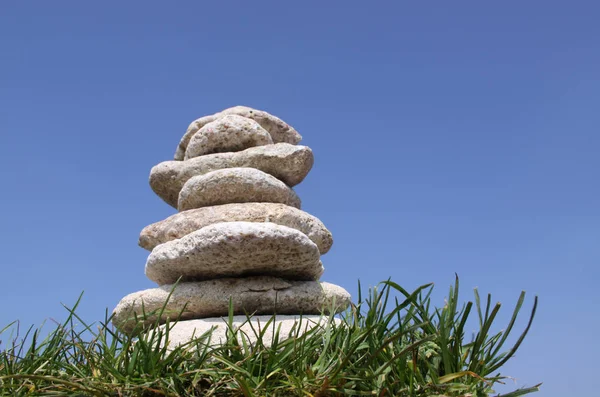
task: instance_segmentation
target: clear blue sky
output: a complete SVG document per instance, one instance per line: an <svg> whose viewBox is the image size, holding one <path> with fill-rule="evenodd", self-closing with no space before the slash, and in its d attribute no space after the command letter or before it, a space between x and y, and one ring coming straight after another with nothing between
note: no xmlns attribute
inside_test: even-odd
<svg viewBox="0 0 600 397"><path fill-rule="evenodd" d="M471 298L474 286L505 304L502 327L522 288L528 291L527 312L536 293L540 298L538 317L518 356L505 369L520 386L546 382L538 396L591 395L598 368L600 225L600 46L599 6L594 2L377 2L222 2L3 2L0 6L0 110L1 250L0 325L18 318L27 325L66 315L59 302L72 305L81 291L86 291L79 314L88 321L99 320L127 293L153 286L143 273L147 252L136 245L140 229L175 212L150 191L147 180L151 166L171 158L181 136L192 119L238 104L266 110L293 124L316 155L314 170L297 189L306 210L322 219L334 235L335 246L323 259L326 269L324 280L340 284L356 295L356 281L368 286L390 277L409 289L434 281L439 305L456 272L461 278L464 299Z"/></svg>

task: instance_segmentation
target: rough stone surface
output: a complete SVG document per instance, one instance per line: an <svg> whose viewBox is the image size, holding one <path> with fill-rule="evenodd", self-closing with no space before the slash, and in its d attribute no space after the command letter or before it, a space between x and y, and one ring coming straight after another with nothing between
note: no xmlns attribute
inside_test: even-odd
<svg viewBox="0 0 600 397"><path fill-rule="evenodd" d="M326 327L329 323L329 317L318 315L278 315L273 319L273 315L265 315L253 316L249 319L244 315L233 316L231 324L233 329L237 331L238 343L242 344L242 338L250 345L255 344L258 338L258 334L263 333L261 340L262 344L267 347L272 345L274 336L274 330L279 332L278 337L279 342L291 337L296 338L317 327ZM194 339L198 339L211 330L210 336L200 339L200 346L218 347L227 341L227 333L229 326L229 317L213 317L211 318L179 321L169 329L169 333L167 349L172 350L180 345L184 345ZM343 324L340 319L333 318L332 322L339 326ZM195 347L192 343L189 347Z"/></svg>
<svg viewBox="0 0 600 397"><path fill-rule="evenodd" d="M212 122L218 119L219 113L215 113L217 114L205 116L195 120L190 123L185 133L181 139L175 153L174 160L180 161L184 160L186 150L189 143L194 134L203 127L207 124Z"/></svg>
<svg viewBox="0 0 600 397"><path fill-rule="evenodd" d="M319 278L323 271L318 248L304 233L294 229L272 223L234 222L224 222L210 225L183 237L157 246L148 257L146 264L146 276L160 285L173 283L181 277L182 281L203 280L222 277L235 277L251 275L270 275L299 280L314 280Z"/></svg>
<svg viewBox="0 0 600 397"><path fill-rule="evenodd" d="M243 150L252 147L273 144L270 134L255 121L235 114L225 116L207 124L195 133L189 143L186 150L184 160L212 153L229 152L234 152Z"/></svg>
<svg viewBox="0 0 600 397"><path fill-rule="evenodd" d="M280 119L266 112L243 106L235 106L214 115L202 117L192 122L181 140L175 154L174 159L180 161L184 159L188 144L193 136L203 127L207 124L216 120L226 115L233 114L248 118L254 120L260 124L262 128L269 132L274 143L285 143L296 144L300 142L302 138L296 130Z"/></svg>
<svg viewBox="0 0 600 397"><path fill-rule="evenodd" d="M300 231L316 244L321 255L327 253L334 242L331 233L319 219L305 212L283 204L273 203L235 203L190 210L175 214L164 220L150 225L143 229L139 238L139 245L148 250L152 250L158 245L180 238L204 227L215 223L236 221L255 222L270 222L292 228Z"/></svg>
<svg viewBox="0 0 600 397"><path fill-rule="evenodd" d="M350 302L350 296L346 290L339 286L325 282L309 281L292 281L274 277L260 276L244 278L227 278L196 282L184 282L175 286L169 285L137 292L128 295L122 299L114 310L113 323L119 328L127 332L132 331L135 317L143 318L142 323L146 325L154 324L158 318L160 323L179 318L184 320L222 316L228 316L230 299L235 315L257 314L304 314L338 313L346 309ZM159 313L164 308L159 320ZM170 298L165 305L170 293Z"/></svg>
<svg viewBox="0 0 600 397"><path fill-rule="evenodd" d="M202 175L215 170L241 167L254 168L269 174L282 181L289 186L294 186L302 182L312 167L314 159L311 149L305 146L298 146L285 143L254 147L238 152L218 153L201 156L185 161L165 161L152 168L149 179L150 185L154 192L166 202L174 207L177 207L178 196L184 184L193 176Z"/></svg>
<svg viewBox="0 0 600 397"><path fill-rule="evenodd" d="M210 172L206 174L192 177L185 183L179 195L178 204L179 211L209 206L233 203L254 202L272 202L286 204L297 208L301 206L300 200L296 193L284 183L269 174L253 168L229 168Z"/></svg>
<svg viewBox="0 0 600 397"><path fill-rule="evenodd" d="M302 138L300 134L292 127L279 118L264 111L258 110L244 106L236 106L222 111L220 115L226 115L233 114L248 118L256 121L266 130L271 134L274 143L285 143L296 144L300 142Z"/></svg>

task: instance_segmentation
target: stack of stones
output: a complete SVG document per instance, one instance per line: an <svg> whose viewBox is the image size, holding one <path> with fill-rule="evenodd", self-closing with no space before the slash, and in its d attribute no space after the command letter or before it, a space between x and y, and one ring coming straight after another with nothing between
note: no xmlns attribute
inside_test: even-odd
<svg viewBox="0 0 600 397"><path fill-rule="evenodd" d="M294 128L271 114L246 107L239 106L193 121L178 146L174 161L165 161L154 167L150 175L150 185L155 193L180 212L141 230L139 245L151 252L146 262L145 275L160 287L133 293L123 298L114 310L113 324L125 332L134 332L134 324L142 318L145 326L179 318L178 322L170 332L171 343L180 344L213 328L213 341L225 335L231 302L234 314L234 326L259 328L276 314L276 327L281 327L280 336L295 328L297 320L319 323L321 314L337 313L349 306L350 296L342 287L318 281L324 270L319 257L329 250L333 242L331 234L319 219L300 210L301 201L292 188L304 179L313 165L313 154L309 147L297 145L301 138ZM253 325L246 323L251 313Z"/></svg>

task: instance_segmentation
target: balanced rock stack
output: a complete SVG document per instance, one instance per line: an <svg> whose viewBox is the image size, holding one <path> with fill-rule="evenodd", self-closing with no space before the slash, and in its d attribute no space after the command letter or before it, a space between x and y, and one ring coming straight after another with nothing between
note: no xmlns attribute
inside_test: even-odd
<svg viewBox="0 0 600 397"><path fill-rule="evenodd" d="M193 121L178 145L174 161L165 161L154 167L150 175L150 185L155 193L180 212L141 230L139 245L151 252L146 263L145 274L160 287L133 293L122 299L115 309L113 323L124 332L132 332L137 319L143 318L144 325L163 323L170 319L181 319L170 332L171 343L182 343L214 327L213 339L224 337L230 302L234 312L234 325L242 328L266 323L274 313L282 335L294 327L300 316L307 321L320 321L317 315L343 311L349 305L350 296L342 287L319 281L323 268L320 257L329 250L333 242L331 234L319 219L300 210L301 201L292 188L304 179L313 165L313 154L309 147L297 145L302 138L292 127L270 113L239 106ZM254 324L245 324L250 313Z"/></svg>

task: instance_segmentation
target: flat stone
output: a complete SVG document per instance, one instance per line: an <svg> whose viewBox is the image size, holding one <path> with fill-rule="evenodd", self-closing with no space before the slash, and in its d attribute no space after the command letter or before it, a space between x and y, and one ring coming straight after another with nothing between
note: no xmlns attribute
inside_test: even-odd
<svg viewBox="0 0 600 397"><path fill-rule="evenodd" d="M344 326L342 320L334 317L330 321L329 317L320 315L263 315L251 316L240 315L232 317L231 324L228 317L215 317L200 319L180 321L170 325L167 343L167 350L173 350L180 345L185 345L194 340L198 340L200 347L208 346L214 348L223 345L227 340L230 327L236 332L238 342L241 346L244 340L248 345L254 345L262 332L261 343L266 347L272 346L276 333L278 343L290 338L296 339L310 331L316 332L318 327L323 330L334 322L336 326ZM166 325L159 326L164 335ZM194 348L195 344L189 343L189 347ZM210 331L210 336L202 336Z"/></svg>
<svg viewBox="0 0 600 397"><path fill-rule="evenodd" d="M316 244L321 255L327 253L333 244L333 239L331 233L319 219L301 210L283 204L273 203L234 203L222 205L206 207L184 211L173 215L162 221L149 225L142 230L139 239L139 245L150 251L160 244L180 238L204 227L215 223L239 221L252 222L270 222L295 229L303 233Z"/></svg>
<svg viewBox="0 0 600 397"><path fill-rule="evenodd" d="M263 128L270 133L273 143L285 143L296 144L300 142L302 138L300 134L292 127L280 119L264 111L258 110L243 106L235 106L213 115L200 118L191 123L179 144L175 154L174 159L179 161L184 160L187 147L192 137L203 127L207 124L214 121L223 116L232 114L248 118L254 120Z"/></svg>
<svg viewBox="0 0 600 397"><path fill-rule="evenodd" d="M210 225L189 234L179 239L170 241L155 247L147 259L145 270L148 278L160 285L174 283L181 277L183 281L193 281L224 277L238 277L250 275L265 275L278 276L298 280L317 280L323 271L318 248L306 235L298 230L272 223L234 222L225 222Z"/></svg>
<svg viewBox="0 0 600 397"><path fill-rule="evenodd" d="M129 333L134 329L136 316L144 326L179 319L184 320L223 316L228 316L230 300L233 307L233 315L290 314L321 314L338 313L346 309L350 303L350 294L341 287L330 283L313 281L293 281L274 277L260 276L244 278L226 278L195 282L185 282L175 285L166 285L129 294L120 301L114 311L113 323L120 329Z"/></svg>
<svg viewBox="0 0 600 397"><path fill-rule="evenodd" d="M182 211L209 206L233 203L256 202L269 202L280 203L300 208L301 204L300 200L296 193L284 183L271 175L253 168L229 168L210 172L206 174L192 177L185 183L180 192L178 202L178 210Z"/></svg>
<svg viewBox="0 0 600 397"><path fill-rule="evenodd" d="M205 155L184 161L165 161L152 168L149 179L150 185L154 192L166 202L176 208L179 194L184 184L193 176L202 175L215 170L240 167L255 168L271 175L280 180L290 187L299 184L306 176L314 164L314 157L311 149L305 146L298 146L285 143L254 147L238 152L218 153Z"/></svg>
<svg viewBox="0 0 600 397"><path fill-rule="evenodd" d="M205 125L194 134L189 143L186 150L184 160L212 153L229 152L234 152L243 150L252 147L273 144L270 134L255 121L235 114L227 115Z"/></svg>

